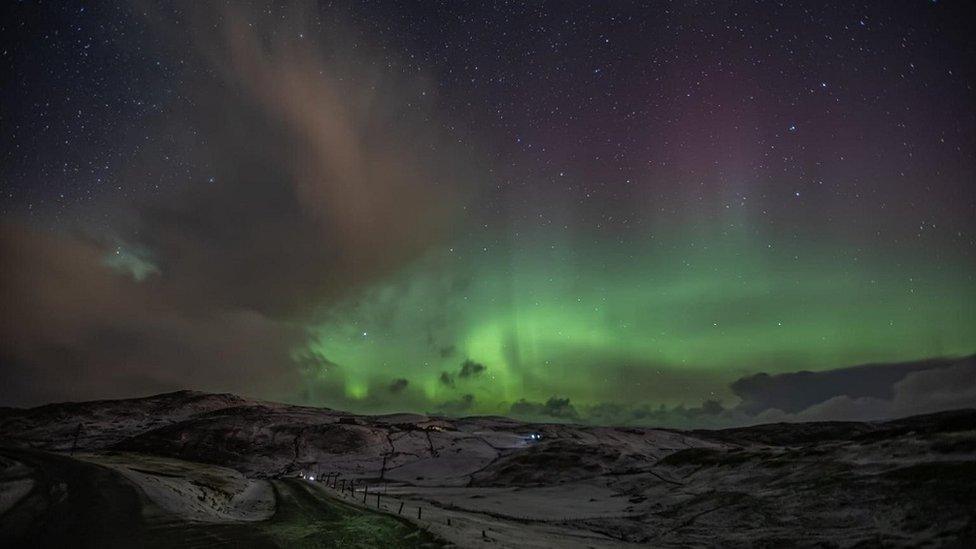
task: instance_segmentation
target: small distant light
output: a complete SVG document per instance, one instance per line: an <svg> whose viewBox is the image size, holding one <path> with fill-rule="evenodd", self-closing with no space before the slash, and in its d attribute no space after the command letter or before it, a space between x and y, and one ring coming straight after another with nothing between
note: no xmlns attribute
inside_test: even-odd
<svg viewBox="0 0 976 549"><path fill-rule="evenodd" d="M313 481L315 480L315 476L313 475L309 475L308 478L308 480Z"/></svg>

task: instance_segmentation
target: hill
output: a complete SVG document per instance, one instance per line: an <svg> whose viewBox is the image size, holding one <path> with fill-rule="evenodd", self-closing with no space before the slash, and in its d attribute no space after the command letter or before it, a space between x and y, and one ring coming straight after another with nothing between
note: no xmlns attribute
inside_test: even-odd
<svg viewBox="0 0 976 549"><path fill-rule="evenodd" d="M52 479L75 471L76 480L64 481L70 501L73 488L109 502L123 494L143 502L139 519L149 524L190 524L194 533L216 531L239 544L291 546L297 538L282 537L284 516L303 505L306 528L301 538L313 546L337 538L320 536L344 528L323 518L309 519L309 509L361 519L353 510L378 510L395 522L367 529L388 532L405 543L475 545L488 541L507 547L625 546L638 543L657 546L858 545L951 546L976 539L976 410L961 410L875 423L843 422L774 424L710 432L524 423L503 418L450 418L412 414L363 416L327 409L255 401L233 395L181 391L147 398L47 405L35 409L1 409L0 539L13 540L29 531L61 501L51 496ZM418 542L416 525L433 536Z"/></svg>

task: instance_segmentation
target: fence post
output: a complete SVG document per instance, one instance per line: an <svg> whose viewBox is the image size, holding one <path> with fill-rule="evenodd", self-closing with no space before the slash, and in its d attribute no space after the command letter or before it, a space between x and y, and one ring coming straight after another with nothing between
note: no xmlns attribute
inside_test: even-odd
<svg viewBox="0 0 976 549"><path fill-rule="evenodd" d="M78 439L81 433L82 429L82 423L79 423L75 431L74 436L72 447L69 455L74 455L75 451L76 451ZM385 464L385 459L384 462Z"/></svg>
<svg viewBox="0 0 976 549"><path fill-rule="evenodd" d="M422 518L422 507L418 506L417 515L418 520Z"/></svg>
<svg viewBox="0 0 976 549"><path fill-rule="evenodd" d="M376 496L376 505L379 510L380 507L380 497L381 495L379 491L377 491Z"/></svg>
<svg viewBox="0 0 976 549"><path fill-rule="evenodd" d="M341 484L340 493L344 493L345 489L345 479L342 479Z"/></svg>
<svg viewBox="0 0 976 549"><path fill-rule="evenodd" d="M364 487L363 500L363 504L365 505L368 492L368 485L367 485L365 486Z"/></svg>
<svg viewBox="0 0 976 549"><path fill-rule="evenodd" d="M401 514L404 506L404 502L401 501L398 511L398 515Z"/></svg>

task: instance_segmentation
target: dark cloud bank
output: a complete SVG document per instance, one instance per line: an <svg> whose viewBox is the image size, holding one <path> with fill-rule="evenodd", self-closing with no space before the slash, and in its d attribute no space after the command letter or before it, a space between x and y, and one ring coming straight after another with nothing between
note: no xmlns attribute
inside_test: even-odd
<svg viewBox="0 0 976 549"><path fill-rule="evenodd" d="M939 359L893 364L873 364L816 372L805 371L773 375L763 373L739 379L731 384L731 390L741 402L728 408L710 399L694 407L635 406L607 403L577 407L567 398L552 397L545 402L518 401L511 405L510 414L514 417L536 421L566 421L621 425L655 425L675 427L728 427L773 422L877 420L961 408L976 408L976 355L957 359Z"/></svg>

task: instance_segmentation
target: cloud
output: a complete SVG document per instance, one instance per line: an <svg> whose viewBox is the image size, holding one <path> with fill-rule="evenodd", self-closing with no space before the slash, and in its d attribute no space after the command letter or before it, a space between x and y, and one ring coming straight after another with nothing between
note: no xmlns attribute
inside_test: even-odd
<svg viewBox="0 0 976 549"><path fill-rule="evenodd" d="M510 406L509 414L517 418L536 421L569 420L601 425L648 426L690 429L735 427L774 422L827 421L874 421L960 408L976 408L976 355L958 359L936 359L905 363L865 365L818 372L799 372L775 375L761 374L742 378L730 384L738 395L749 397L736 406L727 407L717 400L708 399L696 406L673 406L603 402L573 406L568 398L551 397L546 403L521 399ZM774 406L785 406L789 411Z"/></svg>
<svg viewBox="0 0 976 549"><path fill-rule="evenodd" d="M465 413L473 408L475 401L474 395L470 394L466 394L457 399L443 402L437 406L439 411L452 415Z"/></svg>
<svg viewBox="0 0 976 549"><path fill-rule="evenodd" d="M393 380L389 386L389 391L392 393L397 394L402 392L408 386L409 382L406 378L398 378Z"/></svg>
<svg viewBox="0 0 976 549"><path fill-rule="evenodd" d="M469 360L465 360L462 364L461 368L457 375L461 378L467 378L477 376L483 373L486 369L485 365Z"/></svg>
<svg viewBox="0 0 976 549"><path fill-rule="evenodd" d="M255 387L262 387L267 397L284 396L299 382L297 371L288 351L306 337L302 327L248 310L213 311L203 314L188 314L168 298L155 275L140 281L105 264L103 259L109 250L95 241L76 236L39 231L6 222L0 226L0 264L4 265L0 298L0 403L26 405L52 401L133 396L187 387L205 390L247 393Z"/></svg>
<svg viewBox="0 0 976 549"><path fill-rule="evenodd" d="M545 403L534 402L521 399L511 405L510 414L516 417L527 419L542 419L551 418L563 420L575 420L580 417L576 409L571 403L569 398L561 398L553 396L548 399Z"/></svg>
<svg viewBox="0 0 976 549"><path fill-rule="evenodd" d="M447 372L441 372L441 373L438 379L441 384L452 388L455 387L455 383L453 375Z"/></svg>
<svg viewBox="0 0 976 549"><path fill-rule="evenodd" d="M604 425L637 425L679 428L718 428L739 425L749 420L748 416L739 411L725 408L718 400L705 400L700 406L687 407L683 404L671 407L642 405L631 406L613 403L603 403L582 407L581 415L585 422Z"/></svg>
<svg viewBox="0 0 976 549"><path fill-rule="evenodd" d="M776 409L790 413L798 412L816 404L824 402L835 397L846 396L852 398L871 398L885 400L893 398L894 384L913 372L942 368L952 365L952 360L939 359L925 361L889 364L871 364L817 372L804 371L773 375L762 373L740 379L732 383L730 387L734 394L741 399L740 409L753 415L768 409Z"/></svg>
<svg viewBox="0 0 976 549"><path fill-rule="evenodd" d="M439 348L438 352L441 358L449 358L454 355L456 351L456 347L453 345L450 345Z"/></svg>
<svg viewBox="0 0 976 549"><path fill-rule="evenodd" d="M212 166L213 182L190 186L173 196L142 203L137 220L139 244L151 250L165 282L190 306L210 308L247 308L278 317L303 313L395 270L447 236L461 209L464 182L477 180L477 169L432 120L433 105L416 101L418 83L392 77L384 64L325 35L343 36L342 29L317 30L304 12L269 15L232 4L221 10L199 8L191 54L207 77L190 80L187 92L200 107L186 115L188 127L172 130L183 134L202 126L207 144L201 162Z"/></svg>
<svg viewBox="0 0 976 549"><path fill-rule="evenodd" d="M457 373L441 372L438 379L441 384L448 387L455 388L457 379L466 380L470 378L479 376L486 370L486 366L468 359L462 363Z"/></svg>
<svg viewBox="0 0 976 549"><path fill-rule="evenodd" d="M302 388L301 371L309 365L291 357L308 337L305 327L321 307L411 262L451 233L469 187L484 171L443 127L424 81L389 76L388 56L370 55L368 47L347 47L342 28L317 29L302 12L269 14L230 3L220 8L197 6L187 29L167 20L170 10L160 10L155 22L171 55L185 63L177 94L190 100L166 105L159 134L193 140L191 164L208 167L210 181L187 181L185 187L134 197L131 204L101 204L114 213L110 228L56 232L5 221L0 238L0 362L0 404L29 405L55 400L117 397L189 387L290 400ZM117 175L155 173L170 169L162 138L141 144L146 156L134 160ZM325 385L334 397L343 393L341 385ZM118 242L127 243L125 255L114 253ZM330 365L328 357L318 357L316 364Z"/></svg>
<svg viewBox="0 0 976 549"><path fill-rule="evenodd" d="M836 396L794 413L789 413L772 408L760 413L757 418L764 421L809 421L858 420L865 421L895 418L959 408L976 408L976 356L952 361L930 361L934 368L912 371L890 386L891 398L881 398L869 396L854 397L846 395Z"/></svg>

